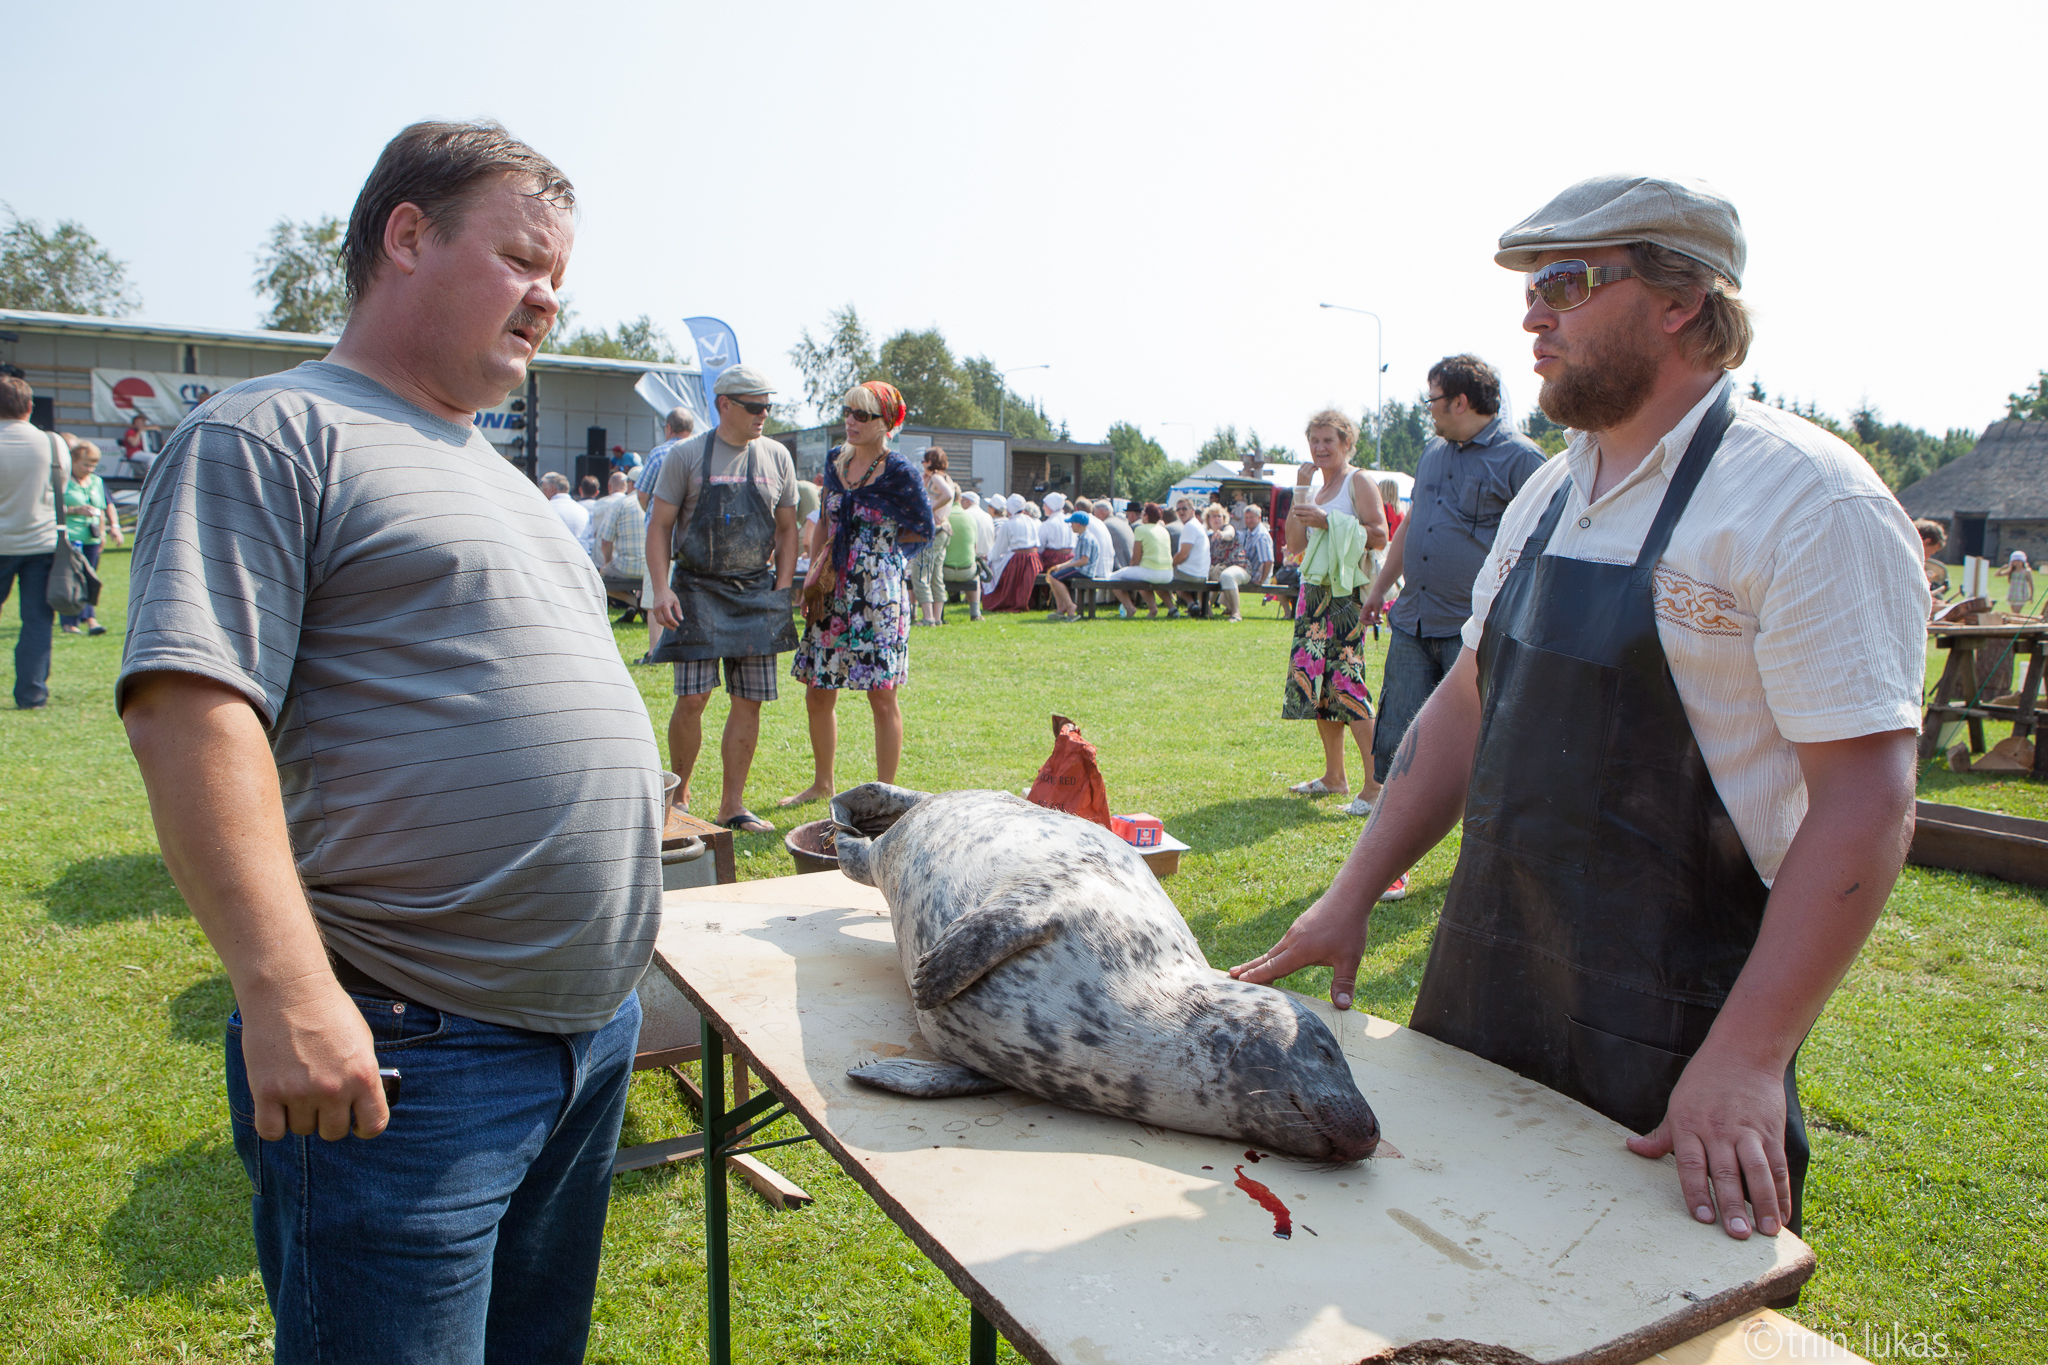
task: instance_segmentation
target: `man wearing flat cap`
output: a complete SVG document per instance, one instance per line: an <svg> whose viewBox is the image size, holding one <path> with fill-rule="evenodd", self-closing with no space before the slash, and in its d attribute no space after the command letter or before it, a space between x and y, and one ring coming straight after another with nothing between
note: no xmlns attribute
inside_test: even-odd
<svg viewBox="0 0 2048 1365"><path fill-rule="evenodd" d="M647 554L651 617L666 632L651 658L674 665L676 704L668 729L671 766L683 778L678 799L687 809L694 766L702 744L702 718L722 671L730 705L721 743L721 793L716 822L741 832L765 833L774 827L744 806L744 789L758 741L761 703L778 698L776 653L796 649L791 588L797 556L797 483L793 459L784 445L762 435L773 391L765 377L747 365L724 370L713 386L718 425L672 448L654 484L647 522Z"/></svg>
<svg viewBox="0 0 2048 1365"><path fill-rule="evenodd" d="M1463 818L1462 844L1412 1018L1413 1026L1560 1090L1643 1134L1628 1145L1646 1158L1674 1152L1686 1209L1737 1238L1798 1227L1807 1153L1793 1068L1798 1047L1876 921L1910 841L1927 598L1911 522L1864 460L1842 442L1790 413L1741 399L1731 381L1753 334L1739 290L1747 247L1733 205L1699 183L1617 175L1578 183L1501 238L1496 263L1522 273L1544 412L1573 431L1568 449L1533 475L1511 504L1476 580L1460 656L1397 750L1379 808L1330 888L1270 951L1232 974L1267 982L1314 963L1334 967L1333 1001L1348 1007L1377 894Z"/></svg>

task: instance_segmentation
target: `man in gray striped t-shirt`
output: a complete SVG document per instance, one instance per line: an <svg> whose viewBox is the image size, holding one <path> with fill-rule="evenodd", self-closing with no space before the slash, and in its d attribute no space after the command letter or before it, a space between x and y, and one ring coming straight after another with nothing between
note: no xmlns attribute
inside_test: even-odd
<svg viewBox="0 0 2048 1365"><path fill-rule="evenodd" d="M282 1359L482 1359L511 1348L540 1360L582 1358L610 1178L640 1019L633 990L649 961L659 920L659 759L647 713L614 644L596 569L536 488L484 441L471 415L511 391L558 313L556 294L573 240L572 191L558 169L495 125L419 124L393 139L361 193L344 250L353 311L330 359L238 385L207 401L182 424L149 474L137 538L127 642L117 698L147 785L166 864L230 974L239 1008L228 1029L228 1090L235 1141L251 1179L257 1247ZM388 1106L379 1068L399 1073L400 1093Z"/></svg>

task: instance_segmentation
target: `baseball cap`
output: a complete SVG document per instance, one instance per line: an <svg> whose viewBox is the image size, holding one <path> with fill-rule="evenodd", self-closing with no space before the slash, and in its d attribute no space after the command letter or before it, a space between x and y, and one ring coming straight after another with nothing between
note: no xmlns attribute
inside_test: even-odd
<svg viewBox="0 0 2048 1365"><path fill-rule="evenodd" d="M1077 510L1070 513L1066 519L1070 524L1087 525L1090 519L1089 514L1083 511Z"/></svg>
<svg viewBox="0 0 2048 1365"><path fill-rule="evenodd" d="M1613 174L1583 180L1562 191L1545 206L1501 235L1495 263L1521 273L1535 269L1538 256L1544 252L1647 242L1678 252L1715 270L1739 288L1746 261L1746 240L1734 204L1702 181Z"/></svg>
<svg viewBox="0 0 2048 1365"><path fill-rule="evenodd" d="M745 395L774 393L775 389L760 372L749 366L730 367L720 374L714 385L714 394L719 395Z"/></svg>
<svg viewBox="0 0 2048 1365"><path fill-rule="evenodd" d="M979 505L980 499L978 494L970 489L961 493L959 499L962 506L971 508Z"/></svg>

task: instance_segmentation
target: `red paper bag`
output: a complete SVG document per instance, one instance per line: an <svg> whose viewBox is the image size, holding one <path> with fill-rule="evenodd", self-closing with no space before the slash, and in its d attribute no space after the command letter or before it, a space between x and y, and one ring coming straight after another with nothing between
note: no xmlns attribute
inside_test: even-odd
<svg viewBox="0 0 2048 1365"><path fill-rule="evenodd" d="M1035 804L1068 812L1108 828L1111 818L1104 783L1095 761L1097 752L1070 719L1056 714L1051 717L1056 742L1051 755L1040 770L1027 798Z"/></svg>

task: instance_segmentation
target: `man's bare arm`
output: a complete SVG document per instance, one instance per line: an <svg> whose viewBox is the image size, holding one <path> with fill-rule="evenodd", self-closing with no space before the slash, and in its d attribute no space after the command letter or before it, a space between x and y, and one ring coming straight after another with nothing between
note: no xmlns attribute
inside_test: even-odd
<svg viewBox="0 0 2048 1365"><path fill-rule="evenodd" d="M775 514L776 525L774 547L776 570L775 586L779 590L786 590L792 585L797 557L798 531L795 505L777 507Z"/></svg>
<svg viewBox="0 0 2048 1365"><path fill-rule="evenodd" d="M1464 805L1480 719L1476 655L1463 648L1455 665L1418 714L1393 758L1383 792L1368 823L1330 887L1265 955L1231 969L1230 976L1266 985L1312 964L1333 968L1332 1001L1339 1009L1349 1009L1366 941L1369 918L1381 892L1439 842L1458 820Z"/></svg>
<svg viewBox="0 0 2048 1365"><path fill-rule="evenodd" d="M1390 537L1380 569L1362 606L1362 619L1368 624L1375 624L1383 612L1387 595L1403 575L1405 538L1412 517L1402 520Z"/></svg>
<svg viewBox="0 0 2048 1365"><path fill-rule="evenodd" d="M388 1122L370 1030L331 970L291 855L274 759L255 711L239 692L211 679L181 672L150 672L132 681L122 717L143 777L167 869L228 972L243 1021L243 1045L259 1137L276 1141L288 1132L337 1140L351 1132L373 1138Z"/></svg>
<svg viewBox="0 0 2048 1365"><path fill-rule="evenodd" d="M646 595L650 619L667 630L681 626L680 603L670 586L670 538L679 507L656 496L652 500L647 519L645 553L650 591Z"/></svg>
<svg viewBox="0 0 2048 1365"><path fill-rule="evenodd" d="M1782 1077L1795 1052L1857 955L1889 896L1912 836L1915 733L1901 730L1828 743L1794 745L1807 786L1808 810L1778 872L1754 947L1710 1033L1681 1076L1661 1125L1648 1136L1628 1140L1632 1150L1651 1159L1675 1152L1685 1204L1701 1222L1714 1221L1716 1205L1725 1231L1737 1238L1749 1236L1744 1187L1760 1232L1774 1236L1791 1210L1789 1170L1783 1144L1786 1113Z"/></svg>

